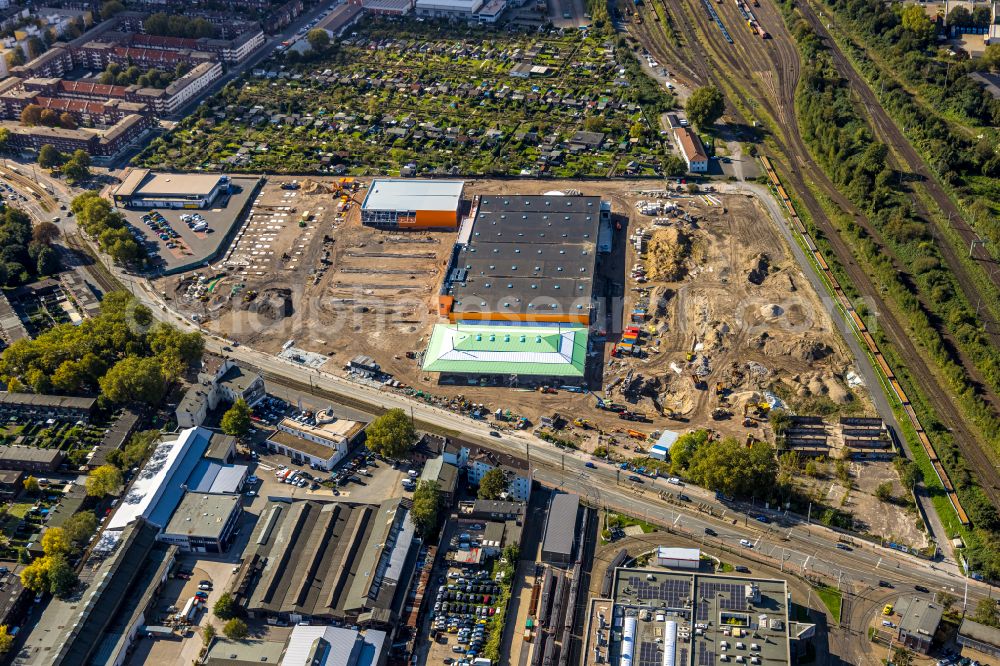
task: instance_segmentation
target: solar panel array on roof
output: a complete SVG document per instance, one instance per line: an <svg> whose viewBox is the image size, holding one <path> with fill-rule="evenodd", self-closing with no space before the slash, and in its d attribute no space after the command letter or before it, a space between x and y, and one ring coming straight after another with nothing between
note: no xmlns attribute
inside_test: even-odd
<svg viewBox="0 0 1000 666"><path fill-rule="evenodd" d="M638 666L661 666L662 660L662 651L660 646L654 643L643 640L640 644Z"/></svg>
<svg viewBox="0 0 1000 666"><path fill-rule="evenodd" d="M662 601L672 608L684 608L683 600L690 597L690 580L669 579L658 582L651 582L636 576L631 576L628 580L629 585L636 599L642 601Z"/></svg>

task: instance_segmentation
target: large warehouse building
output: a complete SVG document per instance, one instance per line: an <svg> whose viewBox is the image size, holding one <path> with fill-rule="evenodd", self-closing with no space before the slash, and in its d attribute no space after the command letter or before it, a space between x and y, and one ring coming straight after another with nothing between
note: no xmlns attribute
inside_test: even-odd
<svg viewBox="0 0 1000 666"><path fill-rule="evenodd" d="M470 226L463 225L438 298L439 315L449 321L434 327L422 369L441 373L442 382L453 376L472 382L515 385L523 383L582 383L585 378L591 328L600 318L596 316L603 288L598 278L599 256L612 250L611 204L595 196L568 196L552 193L543 195L482 196L475 204L475 216Z"/></svg>
<svg viewBox="0 0 1000 666"><path fill-rule="evenodd" d="M351 503L277 499L267 502L250 538L236 593L237 600L256 618L275 618L290 622L309 620L333 621L379 628L392 628L402 613L413 572L417 554L415 526L409 517L409 501L389 498L378 505Z"/></svg>
<svg viewBox="0 0 1000 666"><path fill-rule="evenodd" d="M595 654L595 662L622 665L652 663L681 665L732 663L763 666L788 666L815 631L814 625L795 622L789 616L790 600L786 581L780 580L646 569L618 568L613 571L612 616L587 633L590 637L584 653Z"/></svg>
<svg viewBox="0 0 1000 666"><path fill-rule="evenodd" d="M400 179L374 179L361 206L362 221L363 225L389 229L422 228L458 228L464 181L448 181Z"/></svg>
<svg viewBox="0 0 1000 666"><path fill-rule="evenodd" d="M125 178L114 192L113 197L116 206L138 208L173 208L198 209L210 207L221 194L230 192L230 176L215 174L176 174L156 173L146 169L133 169Z"/></svg>
<svg viewBox="0 0 1000 666"><path fill-rule="evenodd" d="M584 379L588 345L588 329L580 326L502 326L441 324L434 327L424 360L423 370L448 375L484 375L546 378L570 381Z"/></svg>
<svg viewBox="0 0 1000 666"><path fill-rule="evenodd" d="M597 243L603 227L610 233L610 206L596 196L513 195L481 197L467 241L460 237L439 298L439 313L453 322L561 323L589 326L594 308L594 291L598 252L610 251L610 242Z"/></svg>

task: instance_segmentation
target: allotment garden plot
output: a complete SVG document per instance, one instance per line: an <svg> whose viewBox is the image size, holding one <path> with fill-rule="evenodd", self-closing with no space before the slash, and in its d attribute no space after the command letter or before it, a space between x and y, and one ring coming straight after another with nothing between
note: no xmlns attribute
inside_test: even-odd
<svg viewBox="0 0 1000 666"><path fill-rule="evenodd" d="M617 52L612 41L578 32L566 34L483 34L449 27L454 37L440 38L441 29L417 23L384 23L373 20L320 61L282 65L270 60L248 77L231 84L166 137L154 141L139 159L148 165L170 164L172 168L297 173L439 173L564 176L657 175L669 150L659 135L659 115L671 106L672 96L643 75L632 58Z"/></svg>

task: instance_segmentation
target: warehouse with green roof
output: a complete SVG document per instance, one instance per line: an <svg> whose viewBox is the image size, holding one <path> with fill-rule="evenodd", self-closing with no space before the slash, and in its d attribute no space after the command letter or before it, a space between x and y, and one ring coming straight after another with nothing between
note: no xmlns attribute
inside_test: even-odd
<svg viewBox="0 0 1000 666"><path fill-rule="evenodd" d="M448 376L480 379L496 383L516 383L523 379L530 382L558 380L564 383L581 383L585 376L588 347L588 328L576 326L537 325L511 326L456 324L439 324L434 327L422 366L425 371L441 373L442 381Z"/></svg>

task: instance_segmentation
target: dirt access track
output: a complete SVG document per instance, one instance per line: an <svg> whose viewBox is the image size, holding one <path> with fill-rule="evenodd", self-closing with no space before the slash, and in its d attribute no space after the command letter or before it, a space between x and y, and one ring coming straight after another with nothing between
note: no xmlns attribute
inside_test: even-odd
<svg viewBox="0 0 1000 666"><path fill-rule="evenodd" d="M575 190L611 199L614 213L625 221L617 244L630 244L625 252L616 252L610 270L624 295L625 311L647 293L664 306L644 327L643 355L611 359L614 340L608 342L602 367L604 387L617 385L607 396L617 401L627 378L644 381L642 393L630 396L631 408L650 417L643 430L681 425L660 415L657 404L694 427L705 425L745 438L741 406L762 400L766 391L792 400L824 400L849 413L872 412L864 390L850 386L852 359L830 320L761 205L750 196L662 194L662 181L589 183L545 181L468 181L465 198L478 194L540 193L556 189ZM344 211L328 185L310 181L300 191L280 190L280 181L270 181L259 195L246 230L220 263L207 270L161 281L160 289L191 315L197 315L210 330L269 353L315 353L326 371L339 372L355 354L368 354L403 384L440 396L463 395L465 399L528 417L533 422L553 412L584 417L601 430L624 432L624 423L613 414L596 409L593 395L564 392L553 394L476 386L444 387L417 365L437 316L435 300L456 232L384 232L361 226L357 203L365 192L360 189ZM644 262L627 237L649 229L660 248L679 247L675 275L639 284L629 269ZM668 223L638 211L639 201L669 202L695 221ZM737 418L713 421L712 411L727 405ZM695 364L710 389L694 387L689 375ZM680 232L683 244L663 241ZM721 397L714 389L719 381L726 387ZM692 364L686 356L698 345Z"/></svg>

